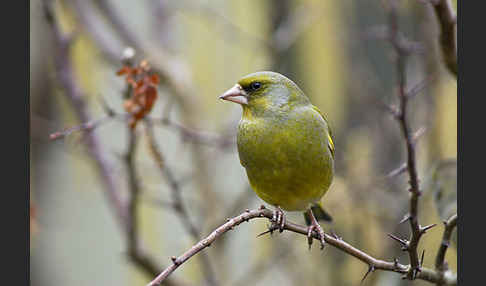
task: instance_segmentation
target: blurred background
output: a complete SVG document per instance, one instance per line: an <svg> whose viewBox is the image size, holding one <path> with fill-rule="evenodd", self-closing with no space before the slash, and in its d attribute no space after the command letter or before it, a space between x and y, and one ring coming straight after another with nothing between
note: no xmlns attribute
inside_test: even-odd
<svg viewBox="0 0 486 286"><path fill-rule="evenodd" d="M334 133L336 149L336 177L322 202L335 221L323 226L326 232L333 231L349 243L377 258L408 264L408 256L387 234L409 237L409 223L398 224L409 208L408 174L396 172L405 161L406 151L399 125L381 105L397 103L396 53L383 35L389 21L390 4L383 0L351 1L284 0L178 1L78 0L48 1L55 24L49 24L41 0L30 0L31 210L30 285L145 285L170 263L169 257L180 255L230 217L259 206L263 203L251 190L236 150L235 137L242 108L216 99L241 77L254 71L271 70L284 74L297 83L316 106L327 114ZM438 44L439 26L433 8L424 1L398 1L398 29L410 40L421 44L420 51L409 56L407 63L407 89L426 81L423 90L409 102L409 119L412 130L426 129L416 146L419 177L424 194L419 203L419 219L422 225L437 223L421 240L419 251L425 250L424 266L433 268L443 229L441 222L455 212L457 137L457 78L444 66ZM210 247L181 266L170 278L169 285L359 285L368 265L330 246L321 252L316 244L309 252L305 236L287 232L255 237L267 229L268 220L252 220L225 234ZM135 51L134 65L145 59L160 78L155 103L150 113L152 125L142 121L131 131L125 116L127 84L124 77L116 74L126 63L121 62L129 47ZM367 277L362 285L428 285L423 281L401 280L398 273L376 271ZM112 198L131 202L135 214L128 230ZM49 140L49 134L86 123L86 119L97 124L95 128L73 132L56 140ZM456 270L456 251L454 243L445 256L451 269ZM305 224L301 213L287 213L289 221ZM67 49L60 49L59 35L69 35Z"/></svg>

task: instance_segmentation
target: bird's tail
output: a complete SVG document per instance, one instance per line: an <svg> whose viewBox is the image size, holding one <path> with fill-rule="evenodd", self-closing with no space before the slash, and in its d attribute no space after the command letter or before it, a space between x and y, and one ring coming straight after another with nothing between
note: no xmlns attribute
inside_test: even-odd
<svg viewBox="0 0 486 286"><path fill-rule="evenodd" d="M311 209L315 217L318 221L321 221L332 222L332 217L323 209L321 204L319 203L314 203L313 205L312 203ZM311 220L310 216L306 213L304 213L304 217L307 225L311 225Z"/></svg>

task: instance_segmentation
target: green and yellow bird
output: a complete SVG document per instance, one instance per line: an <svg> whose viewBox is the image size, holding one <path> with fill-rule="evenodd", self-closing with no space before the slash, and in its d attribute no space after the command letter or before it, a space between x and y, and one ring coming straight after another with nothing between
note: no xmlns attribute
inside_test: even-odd
<svg viewBox="0 0 486 286"><path fill-rule="evenodd" d="M266 202L276 207L273 219L282 233L285 222L285 216L282 210L293 211L305 211L304 215L308 226L309 247L312 242L311 235L315 229L319 235L322 249L324 245L324 233L316 219L331 220L330 216L323 210L320 204L320 200L330 187L334 172L334 145L331 131L326 118L310 101L296 84L286 77L276 72L264 71L250 74L242 78L230 89L218 98L240 104L243 108L242 117L238 125L237 144L241 165L245 168L251 186L257 195Z"/></svg>

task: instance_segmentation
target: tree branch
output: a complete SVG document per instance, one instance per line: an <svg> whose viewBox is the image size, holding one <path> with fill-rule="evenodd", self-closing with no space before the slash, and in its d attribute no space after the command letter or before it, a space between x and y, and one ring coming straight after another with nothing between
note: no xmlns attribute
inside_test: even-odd
<svg viewBox="0 0 486 286"><path fill-rule="evenodd" d="M453 10L450 0L436 0L431 2L438 20L440 28L439 42L446 67L457 77L457 22L456 15Z"/></svg>
<svg viewBox="0 0 486 286"><path fill-rule="evenodd" d="M444 225L445 227L443 235L441 244L437 253L435 264L436 270L440 275L440 282L436 285L445 285L445 274L448 269L448 265L445 261L445 257L448 247L449 247L452 234L457 224L457 214L453 214L447 221L444 221Z"/></svg>
<svg viewBox="0 0 486 286"><path fill-rule="evenodd" d="M262 206L256 210L247 210L241 214L228 220L227 222L217 228L205 238L201 240L187 251L178 257L171 257L172 265L169 266L152 281L147 286L159 285L172 273L181 265L195 255L211 245L217 239L225 233L244 222L257 218L268 218L271 222L273 215L273 211ZM399 264L397 260L390 262L378 259L352 246L341 239L325 234L324 238L326 242L340 250L356 258L377 270L391 271L403 274L408 273L411 266ZM416 278L435 283L439 282L440 276L438 272L427 268L422 268L422 271L417 274ZM306 236L307 236L307 227L286 221L283 229ZM448 285L456 285L456 280L447 278L445 282ZM312 234L313 239L320 239L314 231ZM276 225L271 225L270 230L272 231L276 229Z"/></svg>
<svg viewBox="0 0 486 286"><path fill-rule="evenodd" d="M137 135L133 129L127 127L129 136L129 140L128 149L124 157L124 161L128 172L128 176L130 196L127 207L128 208L127 231L127 235L129 255L133 262L149 275L155 275L158 271L158 267L154 260L145 252L141 248L139 225L138 223L139 219L138 215L139 211L140 192L141 190L136 171L135 160L137 141Z"/></svg>
<svg viewBox="0 0 486 286"><path fill-rule="evenodd" d="M90 117L88 112L84 94L75 79L70 54L72 39L71 35L66 35L62 32L52 7L52 2L48 0L43 0L43 7L46 18L51 26L54 38L56 53L54 61L57 77L65 92L65 94L74 110L80 122L93 122ZM102 180L105 187L108 201L116 213L116 217L120 225L125 228L127 216L125 205L119 195L116 182L111 173L109 164L102 147L101 147L99 138L94 133L90 132L86 134L86 145L91 156L95 162Z"/></svg>
<svg viewBox="0 0 486 286"><path fill-rule="evenodd" d="M146 120L146 131L149 143L149 148L155 161L159 168L163 176L167 181L171 191L173 206L173 208L180 219L182 224L190 235L196 240L200 240L200 236L199 231L195 224L191 220L188 212L183 203L181 195L181 189L171 170L166 166L164 157L159 148L153 133L153 127L150 121ZM204 269L205 277L209 285L218 285L218 284L215 278L213 267L208 255L205 253L201 256L202 262L202 266Z"/></svg>
<svg viewBox="0 0 486 286"><path fill-rule="evenodd" d="M417 251L417 248L421 237L426 231L426 230L434 226L421 227L418 221L418 203L421 192L419 188L419 181L417 171L415 149L415 136L411 133L407 117L407 109L409 97L406 91L407 80L406 75L406 64L408 56L414 51L408 49L407 45L403 45L399 37L398 26L398 21L397 0L390 1L391 7L389 14L389 39L397 55L396 62L396 67L398 78L398 94L399 102L398 113L395 117L399 124L405 141L407 156L406 164L409 177L410 191L410 201L409 212L407 217L410 223L411 233L411 237L409 241L403 240L402 248L409 253L411 267L407 275L408 279L414 280L419 272L421 272L421 265Z"/></svg>
<svg viewBox="0 0 486 286"><path fill-rule="evenodd" d="M192 143L208 146L219 148L223 150L227 150L234 146L236 142L234 139L224 135L214 134L207 132L197 131L190 128L172 120L168 118L157 119L153 118L148 119L155 125L156 124L167 127L179 133L180 136L183 141L188 141Z"/></svg>
<svg viewBox="0 0 486 286"><path fill-rule="evenodd" d="M128 235L130 256L134 262L151 275L155 275L159 267L148 257L139 251L138 244L136 226L136 207L138 199L138 187L133 183L136 183L135 174L130 172L130 176L132 189L132 196L128 204L121 199L115 179L110 171L111 168L105 155L106 153L101 146L99 138L92 132L87 132L85 138L89 153L95 162L102 180L105 186L107 198L115 213L115 217L124 232ZM68 135L72 132L80 130L92 130L111 116L96 120L90 118L85 100L86 96L83 92L75 79L70 54L70 50L72 41L72 37L63 33L55 15L52 5L52 1L44 0L43 7L46 18L51 26L54 36L54 40L56 47L55 65L58 78L65 91L65 93L78 117L79 121L88 123L82 124L77 128L70 130L69 129L65 135L62 131L60 136L64 136ZM130 140L130 145L127 162L132 162L131 160L134 149L134 141ZM169 286L182 285L171 279L164 284Z"/></svg>

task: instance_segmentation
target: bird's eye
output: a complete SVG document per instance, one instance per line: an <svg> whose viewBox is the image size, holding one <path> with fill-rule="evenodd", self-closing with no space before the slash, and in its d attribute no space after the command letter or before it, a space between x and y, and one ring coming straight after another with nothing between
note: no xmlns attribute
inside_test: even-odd
<svg viewBox="0 0 486 286"><path fill-rule="evenodd" d="M260 88L261 87L261 83L259 82L252 82L251 84L251 88L252 90L256 90Z"/></svg>

